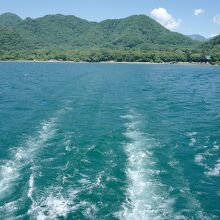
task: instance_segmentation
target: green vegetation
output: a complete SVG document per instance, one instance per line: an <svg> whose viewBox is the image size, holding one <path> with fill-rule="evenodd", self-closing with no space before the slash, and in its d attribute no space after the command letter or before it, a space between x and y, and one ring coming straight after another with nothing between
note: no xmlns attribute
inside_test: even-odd
<svg viewBox="0 0 220 220"><path fill-rule="evenodd" d="M220 35L217 35L217 36L208 41L204 43L200 46L201 50L206 51L207 54L210 54L212 62L212 63L219 64L220 64Z"/></svg>
<svg viewBox="0 0 220 220"><path fill-rule="evenodd" d="M169 31L154 20L144 15L137 15L122 19L106 20L99 23L95 22L91 22L74 16L54 15L48 15L44 17L35 19L27 18L23 20L16 15L7 13L0 16L0 60L62 60L96 62L106 61L129 62L206 62L210 58L210 63L219 63L220 59L219 52L219 40L213 39L207 42L203 43L191 39L191 38L178 33Z"/></svg>
<svg viewBox="0 0 220 220"><path fill-rule="evenodd" d="M204 37L200 35L196 34L192 35L189 35L189 36L192 40L196 40L202 42L204 42L208 40Z"/></svg>
<svg viewBox="0 0 220 220"><path fill-rule="evenodd" d="M64 50L49 50L17 51L10 51L4 52L0 51L0 56L1 60L40 60L44 61L49 60L72 61L79 62L79 61L92 62L113 61L118 62L158 62L156 63L169 62L173 63L180 62L207 62L206 54L192 50L184 49L186 50L169 50L171 51L163 50L149 50L127 49L118 49L104 48L102 49L96 49Z"/></svg>

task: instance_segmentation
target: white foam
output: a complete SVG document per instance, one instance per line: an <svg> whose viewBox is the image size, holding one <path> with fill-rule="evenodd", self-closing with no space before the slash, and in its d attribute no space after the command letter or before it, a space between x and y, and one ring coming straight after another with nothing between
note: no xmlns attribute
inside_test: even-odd
<svg viewBox="0 0 220 220"><path fill-rule="evenodd" d="M83 178L79 180L79 183L83 185L91 184L90 183L90 181L88 179L84 178Z"/></svg>
<svg viewBox="0 0 220 220"><path fill-rule="evenodd" d="M214 144L213 149L214 151L218 151L220 149L219 145Z"/></svg>
<svg viewBox="0 0 220 220"><path fill-rule="evenodd" d="M65 150L67 151L71 151L71 140L67 140L66 142L65 140Z"/></svg>
<svg viewBox="0 0 220 220"><path fill-rule="evenodd" d="M220 159L218 160L217 161L213 168L210 168L208 164L206 163L205 162L211 159L213 158L211 157L215 157L217 151L219 151L219 145L216 144L216 142L214 142L212 147L210 149L208 146L204 146L204 149L207 149L202 153L200 153L196 155L194 160L196 164L200 165L200 166L204 167L204 174L208 176L220 176Z"/></svg>
<svg viewBox="0 0 220 220"><path fill-rule="evenodd" d="M194 159L197 164L202 165L203 159L204 161L204 156L200 154L198 154L194 157L196 158Z"/></svg>
<svg viewBox="0 0 220 220"><path fill-rule="evenodd" d="M11 195L15 189L15 186L19 180L23 175L23 170L31 166L31 174L27 183L28 189L26 196L32 200L32 207L35 207L35 201L33 197L34 188L35 172L33 172L33 164L37 154L40 150L46 146L48 141L53 138L56 132L55 125L60 116L66 112L72 110L69 108L65 108L55 112L55 115L48 120L41 123L41 125L36 135L31 136L25 141L23 145L16 147L11 150L11 159L4 161L0 161L0 199L3 199L7 197L11 197ZM59 213L59 210L65 211L66 204L62 198L62 196L53 198L49 196L47 199L45 197L46 204L48 207L52 206L56 208L50 212L55 212ZM6 216L14 216L13 213L19 206L18 201L22 200L22 204L26 198L22 196L18 200L7 203L0 207L0 211L6 207L4 214ZM39 219L44 219L44 213L40 214L39 211ZM53 200L55 202L50 202Z"/></svg>
<svg viewBox="0 0 220 220"><path fill-rule="evenodd" d="M214 167L213 168L209 168L209 171L208 171L204 173L208 176L220 176L220 159L218 159Z"/></svg>
<svg viewBox="0 0 220 220"><path fill-rule="evenodd" d="M197 132L188 132L188 134L187 132L188 136L193 136L197 135Z"/></svg>
<svg viewBox="0 0 220 220"><path fill-rule="evenodd" d="M131 114L126 114L128 115L121 116L121 118L126 119L130 119L130 120L134 119L135 116Z"/></svg>
<svg viewBox="0 0 220 220"><path fill-rule="evenodd" d="M18 202L20 201L13 201L11 202L6 203L2 206L0 206L0 213L1 219L11 219L13 218L9 218L13 215L13 213L17 211L18 207Z"/></svg>
<svg viewBox="0 0 220 220"><path fill-rule="evenodd" d="M195 136L197 135L197 132L189 132L186 134L190 137L190 141L189 146L194 146L196 144L196 140Z"/></svg>
<svg viewBox="0 0 220 220"><path fill-rule="evenodd" d="M189 144L189 146L194 146L196 142L196 139L193 137L192 136Z"/></svg>
<svg viewBox="0 0 220 220"><path fill-rule="evenodd" d="M171 160L169 163L169 164L172 168L176 168L179 164L179 161L175 160Z"/></svg>
<svg viewBox="0 0 220 220"><path fill-rule="evenodd" d="M155 162L151 151L155 146L155 141L150 137L146 134L141 132L138 128L140 121L138 120L136 114L128 117L122 117L131 121L126 124L127 130L124 135L130 140L125 146L125 150L128 156L127 175L129 182L128 189L127 187L126 201L122 206L122 210L116 214L119 219L133 220L164 219L172 219L172 208L173 200L169 198L164 189L161 183L157 181L155 177L160 171L155 168Z"/></svg>
<svg viewBox="0 0 220 220"><path fill-rule="evenodd" d="M101 185L102 179L102 173L99 173L97 176L95 183L95 186L98 187Z"/></svg>
<svg viewBox="0 0 220 220"><path fill-rule="evenodd" d="M208 148L204 153L205 156L209 156L210 157L215 155L216 154L216 150L217 152L220 148L219 149L219 144L218 146L215 142L211 148L205 147Z"/></svg>
<svg viewBox="0 0 220 220"><path fill-rule="evenodd" d="M56 219L60 217L66 218L68 214L69 213L74 211L77 207L74 202L75 199L78 192L79 191L73 190L62 194L60 191L62 191L62 189L55 187L51 187L51 188L45 191L43 195L37 195L31 207L28 212L28 215L32 217L33 218L41 220L48 219Z"/></svg>
<svg viewBox="0 0 220 220"><path fill-rule="evenodd" d="M46 198L45 205L47 207L48 211L48 215L52 218L54 218L58 216L62 216L65 217L67 215L69 208L68 209L69 203L68 199L67 201L63 196L60 196L56 197L51 195L50 196Z"/></svg>
<svg viewBox="0 0 220 220"><path fill-rule="evenodd" d="M1 198L8 194L12 184L19 176L17 165L16 161L6 161L5 164L0 167L0 198Z"/></svg>
<svg viewBox="0 0 220 220"><path fill-rule="evenodd" d="M5 162L0 168L0 197L1 197L7 194L11 189L14 183L20 175L20 171L28 164L32 161L36 152L40 148L44 146L45 142L49 140L54 134L54 130L52 128L54 124L54 119L50 119L50 120L42 124L41 128L38 133L39 134L35 137L30 137L23 146L21 146L12 150L12 159Z"/></svg>
<svg viewBox="0 0 220 220"><path fill-rule="evenodd" d="M209 216L207 216L207 215L201 206L201 205L195 194L191 191L188 180L184 177L184 171L180 163L175 161L175 162L172 167L176 170L177 173L176 174L179 183L175 186L175 188L172 187L170 190L171 192L174 190L178 190L180 194L180 196L184 198L187 201L186 204L185 208L180 211L180 212L175 214L175 218L172 219L181 219L179 220L185 219L189 219L187 216L190 215L192 215L192 219L210 220ZM202 164L204 158L202 155L198 154L199 155L196 155L194 159L196 163ZM188 214L189 215L185 216L185 211L189 212L188 213Z"/></svg>
<svg viewBox="0 0 220 220"><path fill-rule="evenodd" d="M64 140L63 143L66 151L70 152L75 148L73 144L72 145L72 140L71 140L74 135L74 132L65 132L64 136Z"/></svg>
<svg viewBox="0 0 220 220"><path fill-rule="evenodd" d="M29 184L28 197L33 201L32 195L34 190L34 178L35 178L33 173L32 173L29 179Z"/></svg>
<svg viewBox="0 0 220 220"><path fill-rule="evenodd" d="M98 219L96 218L95 217L96 212L97 214L97 210L98 210L96 205L91 203L85 202L84 202L80 204L83 208L84 209L83 214L86 218L87 219Z"/></svg>

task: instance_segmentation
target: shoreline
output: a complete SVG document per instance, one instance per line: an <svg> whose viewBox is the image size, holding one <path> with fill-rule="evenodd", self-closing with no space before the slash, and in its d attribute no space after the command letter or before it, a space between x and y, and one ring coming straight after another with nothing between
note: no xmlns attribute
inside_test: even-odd
<svg viewBox="0 0 220 220"><path fill-rule="evenodd" d="M144 65L191 65L208 66L214 66L219 67L220 65L220 64L201 63L192 62L164 62L160 63L152 62L136 62L138 61L133 62L129 62L123 61L120 62L116 61L106 61L94 62L78 61L80 62L72 61L54 60L0 60L0 63L8 63L12 62L23 63L21 62L28 63L66 63L83 64L81 63L88 64L127 64Z"/></svg>

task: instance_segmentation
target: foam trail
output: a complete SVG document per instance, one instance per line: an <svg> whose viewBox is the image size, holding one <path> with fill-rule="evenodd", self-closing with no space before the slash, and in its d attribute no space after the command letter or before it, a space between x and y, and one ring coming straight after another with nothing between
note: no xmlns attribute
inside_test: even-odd
<svg viewBox="0 0 220 220"><path fill-rule="evenodd" d="M33 198L32 197L34 189L34 179L35 177L33 173L32 173L29 179L29 185L28 196L32 201L33 203Z"/></svg>
<svg viewBox="0 0 220 220"><path fill-rule="evenodd" d="M45 190L43 195L37 196L33 202L31 207L28 211L28 215L35 219L43 220L46 219L56 219L60 217L62 217L66 218L68 214L68 213L73 212L77 209L77 205L75 203L76 196L78 192L77 190L67 190L67 192L65 193L60 191L63 191L62 187L51 187L46 190Z"/></svg>
<svg viewBox="0 0 220 220"><path fill-rule="evenodd" d="M34 157L34 156L39 149L44 146L49 139L53 137L55 131L53 128L55 122L55 118L52 118L46 122L42 123L40 130L38 131L38 135L35 137L30 137L26 142L24 145L12 150L12 157L10 160L6 161L1 165L0 170L0 198L1 198L8 194L12 188L16 180L20 177L22 169L26 166L31 163Z"/></svg>
<svg viewBox="0 0 220 220"><path fill-rule="evenodd" d="M127 130L125 134L129 141L125 146L125 150L128 158L127 171L126 171L129 183L127 190L126 196L126 200L122 206L122 210L116 215L121 219L131 220L166 219L172 219L172 207L173 201L168 196L163 188L162 184L155 178L160 171L156 169L154 158L153 160L152 148L156 147L156 142L148 134L142 133L139 129L141 122L135 114L134 114L122 117L129 120L129 123L126 124Z"/></svg>
<svg viewBox="0 0 220 220"><path fill-rule="evenodd" d="M65 105L64 107L59 110L55 112L54 116L45 121L42 122L39 130L38 131L36 136L29 137L23 145L16 148L11 151L11 159L4 161L0 164L0 200L11 193L13 189L14 184L20 177L23 169L32 163L38 151L45 146L50 139L53 138L56 132L55 125L60 116L73 109ZM32 183L33 177L32 175L29 181L29 187Z"/></svg>

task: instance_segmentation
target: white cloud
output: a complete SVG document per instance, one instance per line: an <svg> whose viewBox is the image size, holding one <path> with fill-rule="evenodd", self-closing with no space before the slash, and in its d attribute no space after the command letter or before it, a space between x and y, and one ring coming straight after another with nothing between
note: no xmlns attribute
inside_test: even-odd
<svg viewBox="0 0 220 220"><path fill-rule="evenodd" d="M198 8L200 9L195 9L194 11L194 15L197 16L198 16L204 13L205 12L204 9Z"/></svg>
<svg viewBox="0 0 220 220"><path fill-rule="evenodd" d="M220 14L217 14L217 15L213 17L212 21L214 22L212 23L220 24Z"/></svg>
<svg viewBox="0 0 220 220"><path fill-rule="evenodd" d="M180 25L182 21L180 20L182 19L178 19L176 20L171 16L173 15L169 14L165 8L156 8L151 11L152 18L153 17L161 24L168 29L173 30L177 29Z"/></svg>

